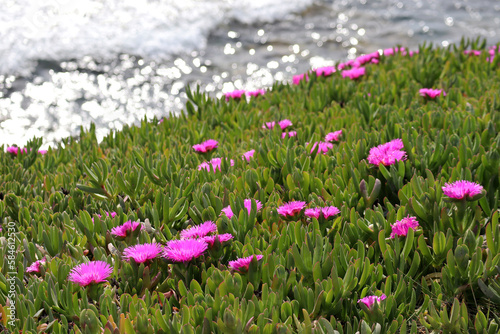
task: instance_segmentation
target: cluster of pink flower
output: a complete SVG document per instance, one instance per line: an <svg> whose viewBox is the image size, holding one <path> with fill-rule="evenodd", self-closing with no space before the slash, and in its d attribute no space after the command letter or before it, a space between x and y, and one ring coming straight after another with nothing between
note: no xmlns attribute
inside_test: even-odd
<svg viewBox="0 0 500 334"><path fill-rule="evenodd" d="M221 171L222 159L220 158L213 158L208 162L204 162L199 165L198 166L198 170L204 170L208 171L212 170L215 174L216 170L217 170ZM230 161L230 165L233 166L234 166L234 161L232 158ZM210 167L211 165L212 169Z"/></svg>
<svg viewBox="0 0 500 334"><path fill-rule="evenodd" d="M226 206L228 207L223 208L221 214L224 213L230 220L234 215L234 214L230 206ZM251 209L252 199L245 199L244 202L244 206L247 210L249 215L250 215ZM255 199L257 210L258 211L260 211L262 208L263 207L260 201L256 200Z"/></svg>
<svg viewBox="0 0 500 334"><path fill-rule="evenodd" d="M496 49L498 48L496 46L492 46L488 51L489 56L486 58L488 62L492 63L496 55L500 54L500 48ZM479 50L466 50L465 49L464 54L469 55L475 56L479 56L483 53Z"/></svg>
<svg viewBox="0 0 500 334"><path fill-rule="evenodd" d="M192 148L196 151L201 153L205 153L214 149L218 147L218 141L217 141L213 139L209 139L209 140L203 142L199 144L193 145Z"/></svg>
<svg viewBox="0 0 500 334"><path fill-rule="evenodd" d="M406 152L401 150L405 147L401 139L395 139L389 142L370 149L369 155L367 159L372 164L377 165L383 164L384 166L388 166L393 164L397 161L402 161L406 159Z"/></svg>
<svg viewBox="0 0 500 334"><path fill-rule="evenodd" d="M319 219L321 214L322 214L324 219L327 219L336 215L340 213L340 211L337 207L333 206L330 206L326 207L322 207L310 208L306 209L304 213L306 217Z"/></svg>
<svg viewBox="0 0 500 334"><path fill-rule="evenodd" d="M226 101L228 101L232 98L233 99L239 99L244 95L255 97L259 96L260 95L264 95L267 91L263 89L258 89L253 91L237 90L230 92L225 93L225 97Z"/></svg>
<svg viewBox="0 0 500 334"><path fill-rule="evenodd" d="M278 122L278 124L282 130L286 129L288 127L293 125L293 124L290 120L286 119L283 120ZM276 122L274 121L270 122L267 122L263 125L262 126L263 129L274 129Z"/></svg>

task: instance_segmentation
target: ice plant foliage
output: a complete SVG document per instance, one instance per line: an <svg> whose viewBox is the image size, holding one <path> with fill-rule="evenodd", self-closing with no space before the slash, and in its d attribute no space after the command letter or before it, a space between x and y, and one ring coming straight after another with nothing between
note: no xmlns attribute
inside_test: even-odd
<svg viewBox="0 0 500 334"><path fill-rule="evenodd" d="M286 217L287 216L294 216L302 211L303 208L305 207L306 203L302 201L293 201L284 204L277 209L278 213L279 214Z"/></svg>
<svg viewBox="0 0 500 334"><path fill-rule="evenodd" d="M133 245L135 246L127 247L123 252L123 257L128 260L133 259L137 263L144 263L157 257L162 253L163 249L161 245L157 243L146 243L148 244Z"/></svg>
<svg viewBox="0 0 500 334"><path fill-rule="evenodd" d="M218 147L218 141L217 141L213 139L210 139L206 141L192 146L194 150L201 153L205 153L214 149Z"/></svg>
<svg viewBox="0 0 500 334"><path fill-rule="evenodd" d="M385 294L383 294L379 297L373 295L371 296L367 296L358 300L358 303L362 303L365 304L370 310L375 303L375 302L379 303L387 298Z"/></svg>
<svg viewBox="0 0 500 334"><path fill-rule="evenodd" d="M357 79L362 76L365 75L365 68L363 67L359 67L357 68L353 68L349 70L346 70L342 71L342 77L345 78L349 78L352 80Z"/></svg>
<svg viewBox="0 0 500 334"><path fill-rule="evenodd" d="M226 216L230 219L232 218L234 214L230 206L228 206L224 208L223 207L222 212L227 215ZM252 200L250 199L245 199L244 201L244 205L248 212L249 215L251 211L251 206ZM257 211L261 210L262 208L262 203L258 200L256 200Z"/></svg>
<svg viewBox="0 0 500 334"><path fill-rule="evenodd" d="M138 228L142 229L143 225L139 222L137 222L129 220L122 225L115 227L111 230L111 234L117 237L126 237L128 233L129 234L133 232Z"/></svg>
<svg viewBox="0 0 500 334"><path fill-rule="evenodd" d="M263 255L253 255L248 257L242 258L237 258L239 259L233 261L229 261L229 265L228 263L229 268L230 268L235 271L244 272L248 271L249 266L251 262L254 257L259 261L263 258Z"/></svg>
<svg viewBox="0 0 500 334"><path fill-rule="evenodd" d="M446 94L443 90L439 89L435 89L423 88L419 90L419 94L423 97L427 97L433 99L434 99L442 94L444 96L446 96Z"/></svg>
<svg viewBox="0 0 500 334"><path fill-rule="evenodd" d="M98 283L105 282L112 272L113 268L107 263L103 261L91 261L93 262L83 263L71 269L68 280L83 287L93 283Z"/></svg>
<svg viewBox="0 0 500 334"><path fill-rule="evenodd" d="M196 225L188 229L181 231L180 235L182 239L195 238L199 238L204 237L211 233L217 232L217 228L216 224L211 221L207 221L199 225Z"/></svg>
<svg viewBox="0 0 500 334"><path fill-rule="evenodd" d="M339 141L340 137L342 134L342 130L339 130L334 132L328 133L325 137L325 141L329 142L334 141Z"/></svg>
<svg viewBox="0 0 500 334"><path fill-rule="evenodd" d="M443 193L447 196L451 198L458 199L471 198L482 193L483 191L483 187L476 183L464 180L460 180L452 183L447 183L442 187Z"/></svg>
<svg viewBox="0 0 500 334"><path fill-rule="evenodd" d="M397 222L395 224L391 225L392 231L390 237L390 238L394 238L397 236L406 236L410 228L414 230L416 230L419 226L419 224L415 217L412 217L408 216Z"/></svg>
<svg viewBox="0 0 500 334"><path fill-rule="evenodd" d="M404 161L406 158L406 152L402 150L404 146L401 139L396 139L387 143L371 148L369 154L368 158L369 163L376 165L384 164L384 166L388 166L393 164L397 161Z"/></svg>
<svg viewBox="0 0 500 334"><path fill-rule="evenodd" d="M207 242L199 239L183 239L181 240L172 240L168 242L164 250L163 256L175 262L188 262L192 260L201 256L207 250L208 246Z"/></svg>

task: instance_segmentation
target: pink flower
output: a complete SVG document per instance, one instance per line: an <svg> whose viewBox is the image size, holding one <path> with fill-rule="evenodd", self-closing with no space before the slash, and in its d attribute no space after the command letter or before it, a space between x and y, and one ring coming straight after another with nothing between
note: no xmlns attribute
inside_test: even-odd
<svg viewBox="0 0 500 334"><path fill-rule="evenodd" d="M315 72L317 76L329 76L336 72L336 68L333 66L328 66L326 67L321 67L316 69Z"/></svg>
<svg viewBox="0 0 500 334"><path fill-rule="evenodd" d="M44 257L42 260L38 260L34 262L28 267L26 269L26 273L34 272L39 273L40 271L40 266L46 263L46 259Z"/></svg>
<svg viewBox="0 0 500 334"><path fill-rule="evenodd" d="M325 219L327 219L332 216L336 215L341 212L340 211L337 207L333 206L330 206L322 208L322 212Z"/></svg>
<svg viewBox="0 0 500 334"><path fill-rule="evenodd" d="M365 69L364 67L360 67L358 68L354 68L350 70L346 70L342 71L342 77L344 78L348 77L349 78L352 80L356 79L364 75L365 75Z"/></svg>
<svg viewBox="0 0 500 334"><path fill-rule="evenodd" d="M406 55L406 52L404 47L398 48L397 47L393 48L385 49L383 52L385 57L386 56L390 56L395 54L396 53L401 52L402 55Z"/></svg>
<svg viewBox="0 0 500 334"><path fill-rule="evenodd" d="M342 130L339 130L334 132L328 133L325 137L325 141L331 142L332 141L339 141L339 139L342 134Z"/></svg>
<svg viewBox="0 0 500 334"><path fill-rule="evenodd" d="M463 199L467 197L469 199L473 197L482 193L483 191L483 187L476 183L464 180L460 180L452 183L446 183L442 188L445 195L451 198L459 199Z"/></svg>
<svg viewBox="0 0 500 334"><path fill-rule="evenodd" d="M321 212L321 208L308 208L310 209L306 209L304 213L306 217L313 218L319 219L320 214Z"/></svg>
<svg viewBox="0 0 500 334"><path fill-rule="evenodd" d="M293 125L293 124L290 120L286 119L283 120L278 123L281 129L283 130L288 127Z"/></svg>
<svg viewBox="0 0 500 334"><path fill-rule="evenodd" d="M106 216L109 217L111 214L111 218L113 218L118 214L115 212L106 212ZM100 218L101 218L103 217L99 214L95 214ZM94 218L92 216L92 222L94 222Z"/></svg>
<svg viewBox="0 0 500 334"><path fill-rule="evenodd" d="M281 134L281 138L284 139L288 134L288 137L294 137L298 134L297 133L296 131L289 131L291 132L286 133L288 132L284 132Z"/></svg>
<svg viewBox="0 0 500 334"><path fill-rule="evenodd" d="M244 153L242 157L242 158L248 160L246 161L250 162L250 159L253 158L255 151L254 149L253 149L249 151Z"/></svg>
<svg viewBox="0 0 500 334"><path fill-rule="evenodd" d="M401 139L396 139L387 143L371 148L368 158L369 163L379 166L382 163L385 167L393 164L397 161L401 161L406 159L406 152L401 150L404 146Z"/></svg>
<svg viewBox="0 0 500 334"><path fill-rule="evenodd" d="M472 55L477 56L481 55L481 51L477 50L466 50L465 49L464 54L468 55Z"/></svg>
<svg viewBox="0 0 500 334"><path fill-rule="evenodd" d="M220 158L214 158L208 162L204 162L199 165L198 168L200 171L204 169L208 171L210 171L210 164L212 167L212 169L214 173L215 173L218 168L219 172L221 169L222 159ZM234 161L232 158L230 161L230 165L233 166L234 166Z"/></svg>
<svg viewBox="0 0 500 334"><path fill-rule="evenodd" d="M103 261L91 261L93 262L83 263L71 269L68 280L83 287L93 283L98 283L105 282L112 272L113 268L107 263Z"/></svg>
<svg viewBox="0 0 500 334"><path fill-rule="evenodd" d="M408 232L408 231L411 227L414 230L416 230L418 226L419 228L419 224L415 217L413 217L407 216L407 217L402 219L402 220L396 222L395 224L391 225L392 229L391 233L390 238L394 238L397 236L406 236Z"/></svg>
<svg viewBox="0 0 500 334"><path fill-rule="evenodd" d="M131 257L136 263L144 263L150 260L155 259L161 252L162 254L163 249L161 245L157 243L149 243L145 244L141 244L128 247L123 251L123 257L129 261Z"/></svg>
<svg viewBox="0 0 500 334"><path fill-rule="evenodd" d="M329 151L328 150L333 148L333 144L326 142L315 142L312 147L310 152L312 155L317 145L318 147L318 153L323 152L321 153L325 154Z"/></svg>
<svg viewBox="0 0 500 334"><path fill-rule="evenodd" d="M18 155L18 153L22 154L27 153L27 148L21 148L14 146L10 146L12 147L7 147L7 152L13 155Z"/></svg>
<svg viewBox="0 0 500 334"><path fill-rule="evenodd" d="M224 208L223 207L222 212L224 212L229 219L231 219L234 214L230 206L228 206ZM251 199L245 199L244 201L244 205L247 210L249 215L250 215L251 211ZM261 211L259 210L262 209L262 205L260 201L258 200L254 200L256 201L257 211Z"/></svg>
<svg viewBox="0 0 500 334"><path fill-rule="evenodd" d="M223 243L228 241L234 238L230 233L224 233L226 234L214 235L210 236L206 236L200 239L207 243L209 247L212 247L214 244L216 239L218 239L220 243Z"/></svg>
<svg viewBox="0 0 500 334"><path fill-rule="evenodd" d="M218 141L217 141L213 139L210 139L200 144L193 145L192 147L198 152L204 153L212 150L218 147Z"/></svg>
<svg viewBox="0 0 500 334"><path fill-rule="evenodd" d="M379 53L377 51L364 55L360 56L356 58L356 62L362 65L366 63L373 62L373 60L377 61L378 63Z"/></svg>
<svg viewBox="0 0 500 334"><path fill-rule="evenodd" d="M245 94L245 90L236 90L234 91L225 93L225 97L226 101L228 101L232 98L233 99L239 99Z"/></svg>
<svg viewBox="0 0 500 334"><path fill-rule="evenodd" d="M295 214L300 213L303 208L305 207L306 203L302 201L293 201L284 204L277 209L277 210L280 215L287 216L295 216Z"/></svg>
<svg viewBox="0 0 500 334"><path fill-rule="evenodd" d="M358 300L358 303L363 303L369 308L367 309L371 309L371 308L375 302L379 303L387 298L385 294L383 294L379 297L375 296L367 296L363 298Z"/></svg>
<svg viewBox="0 0 500 334"><path fill-rule="evenodd" d="M277 122L271 121L273 122L267 122L261 127L264 129L274 129L274 127L276 123Z"/></svg>
<svg viewBox="0 0 500 334"><path fill-rule="evenodd" d="M42 155L46 155L44 154L48 153L48 150L38 150L38 153Z"/></svg>
<svg viewBox="0 0 500 334"><path fill-rule="evenodd" d="M180 235L182 239L194 238L198 238L207 236L208 234L213 233L217 231L217 227L216 224L211 221L207 221L199 225L196 225L188 229L181 231Z"/></svg>
<svg viewBox="0 0 500 334"><path fill-rule="evenodd" d="M305 73L303 74L295 75L292 80L294 85L299 85L302 80L308 81L309 79L307 74Z"/></svg>
<svg viewBox="0 0 500 334"><path fill-rule="evenodd" d="M433 99L441 95L442 92L443 96L446 96L446 94L443 90L437 89L433 89L423 88L419 90L420 95L424 97L428 97Z"/></svg>
<svg viewBox="0 0 500 334"><path fill-rule="evenodd" d="M133 222L130 220L126 222L123 225L115 227L111 230L111 234L112 234L117 237L125 237L133 232L134 232L139 226L141 230L143 226L140 222Z"/></svg>
<svg viewBox="0 0 500 334"><path fill-rule="evenodd" d="M205 241L198 239L184 239L180 240L172 240L168 242L164 250L163 256L175 262L187 262L199 257L208 249L208 245Z"/></svg>
<svg viewBox="0 0 500 334"><path fill-rule="evenodd" d="M247 96L251 96L256 97L260 95L264 95L266 92L267 91L263 89L260 89L252 91L247 91L246 94Z"/></svg>
<svg viewBox="0 0 500 334"><path fill-rule="evenodd" d="M249 266L251 262L254 257L259 261L263 258L263 255L253 255L248 257L242 258L238 258L238 259L234 261L230 261L228 267L235 271L244 272L248 271Z"/></svg>

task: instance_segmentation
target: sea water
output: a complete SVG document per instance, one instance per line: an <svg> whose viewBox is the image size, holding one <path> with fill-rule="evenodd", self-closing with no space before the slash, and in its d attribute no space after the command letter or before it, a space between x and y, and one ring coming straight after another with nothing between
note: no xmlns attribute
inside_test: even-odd
<svg viewBox="0 0 500 334"><path fill-rule="evenodd" d="M112 129L119 129L125 124L136 124L145 118L162 117L181 112L186 98L185 87L200 85L202 90L215 97L221 97L224 92L239 89L267 88L277 81L290 81L293 75L304 72L311 68L329 65L380 49L401 45L414 50L422 42L431 42L438 46L446 46L459 41L462 36L487 38L488 44L500 43L500 1L490 0L240 0L83 0L77 2L68 0L0 0L0 144L24 146L33 136L43 137L45 148L65 137L78 135L81 126L88 128L91 122L95 123L99 139Z"/></svg>

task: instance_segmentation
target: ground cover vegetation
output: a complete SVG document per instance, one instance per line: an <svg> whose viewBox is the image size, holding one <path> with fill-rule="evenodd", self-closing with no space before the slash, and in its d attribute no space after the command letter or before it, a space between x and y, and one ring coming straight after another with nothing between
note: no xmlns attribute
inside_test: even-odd
<svg viewBox="0 0 500 334"><path fill-rule="evenodd" d="M500 56L496 47L486 47L486 41L467 41L442 49L424 45L412 53L400 47L367 55L335 67L319 69L294 78L294 84L277 83L268 91L232 93L218 100L197 91L189 91L185 114L113 131L98 144L92 127L46 151L38 151L42 139L34 139L24 148L0 149L0 292L0 327L4 332L49 333L390 333L498 333L500 322L500 226L499 222L500 112Z"/></svg>

